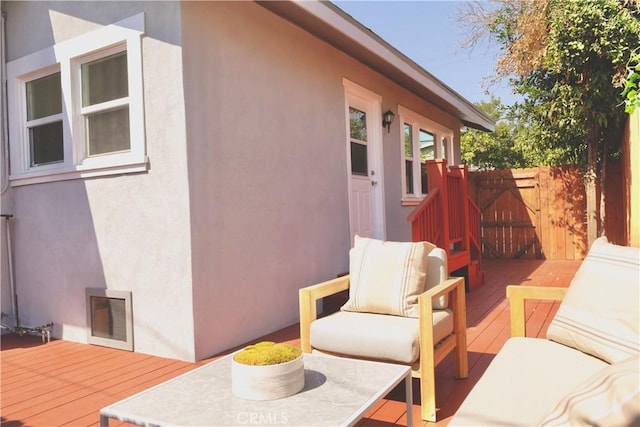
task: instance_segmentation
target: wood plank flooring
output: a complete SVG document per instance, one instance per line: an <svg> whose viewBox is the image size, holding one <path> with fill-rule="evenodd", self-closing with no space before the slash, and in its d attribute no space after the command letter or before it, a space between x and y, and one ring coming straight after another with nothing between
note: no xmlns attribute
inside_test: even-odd
<svg viewBox="0 0 640 427"><path fill-rule="evenodd" d="M39 337L27 336L3 335L1 339L0 366L0 425L9 427L32 426L99 426L99 410L103 407L211 361L213 357L195 364L95 346L56 340L43 344ZM509 336L509 310L505 295L505 287L510 284L567 286L579 266L581 261L552 261L510 260L506 261L485 261L484 268L486 277L485 284L467 295L468 341L470 375L468 379L456 381L453 377L453 362L450 356L436 368L436 381L438 416L438 423L425 423L420 420L419 393L419 381L414 379L414 397L413 417L417 425L444 427ZM406 426L406 407L404 403L404 386L393 391L360 422L360 426ZM543 336L558 304L532 301L526 305L528 336ZM299 344L298 325L292 325L265 337L256 338ZM122 425L112 421L110 425Z"/></svg>

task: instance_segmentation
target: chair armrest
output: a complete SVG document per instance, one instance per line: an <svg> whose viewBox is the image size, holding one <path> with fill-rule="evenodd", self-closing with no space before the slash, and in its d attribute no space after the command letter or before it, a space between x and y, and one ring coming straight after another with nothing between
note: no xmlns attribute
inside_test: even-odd
<svg viewBox="0 0 640 427"><path fill-rule="evenodd" d="M299 289L300 330L300 339L303 352L311 353L311 346L309 341L310 333L310 325L317 317L317 301L322 298L338 293L349 288L350 279L349 274L338 278L303 288Z"/></svg>
<svg viewBox="0 0 640 427"><path fill-rule="evenodd" d="M445 295L461 287L464 291L464 278L460 277L453 277L455 278L450 278L431 288L426 291L419 296L420 303L425 303L428 298L430 305L434 301L440 297ZM424 299L426 301L421 301Z"/></svg>
<svg viewBox="0 0 640 427"><path fill-rule="evenodd" d="M456 342L465 353L466 351L466 314L465 285L464 278L460 277L456 277L448 279L424 292L419 297L419 322L421 340L420 345L421 354L425 355L428 351L432 356L429 360L426 366L421 366L421 370L431 370L441 361L437 358L433 359L433 349L436 344L433 338L433 301L444 295L449 294L449 301L448 308L452 310L454 319L454 333L456 337ZM466 372L468 369L466 358L463 359L463 365L459 367L461 372ZM426 359L421 357L421 364ZM448 352L442 352L443 356L447 354Z"/></svg>
<svg viewBox="0 0 640 427"><path fill-rule="evenodd" d="M525 337L526 333L525 322L526 324L525 313L525 300L530 299L556 301L562 300L566 294L568 288L561 287L527 286L511 285L507 287L506 294L510 301L510 311L511 337Z"/></svg>

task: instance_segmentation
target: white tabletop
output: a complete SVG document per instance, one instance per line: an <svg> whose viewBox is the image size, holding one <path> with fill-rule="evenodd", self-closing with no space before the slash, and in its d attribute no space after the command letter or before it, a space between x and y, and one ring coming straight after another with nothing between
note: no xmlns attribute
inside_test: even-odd
<svg viewBox="0 0 640 427"><path fill-rule="evenodd" d="M305 386L302 391L290 397L269 401L255 401L242 399L231 394L231 356L222 358L104 408L100 412L102 426L108 425L108 417L141 425L204 426L253 426L257 425L324 426L352 425L364 416L367 411L405 378L406 382L408 417L408 425L411 425L412 394L411 389L411 372L408 366L304 354Z"/></svg>

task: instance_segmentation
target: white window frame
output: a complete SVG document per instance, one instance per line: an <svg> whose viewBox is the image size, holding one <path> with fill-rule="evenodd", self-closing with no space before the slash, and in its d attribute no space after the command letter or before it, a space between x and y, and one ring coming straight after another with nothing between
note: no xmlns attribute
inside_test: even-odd
<svg viewBox="0 0 640 427"><path fill-rule="evenodd" d="M421 168L421 160L419 154L419 138L420 130L426 131L434 135L435 158L442 158L444 152L449 158L452 152L452 148L451 144L453 140L454 131L407 108L399 104L398 111L400 123L401 175L402 197L401 199L402 205L409 206L417 205L427 195L422 193ZM405 154L404 127L406 123L412 126L413 158L408 158ZM413 193L407 193L406 170L406 160L411 160L413 165ZM446 140L447 147L444 146Z"/></svg>
<svg viewBox="0 0 640 427"><path fill-rule="evenodd" d="M9 113L10 131L10 179L12 186L144 171L148 169L145 140L142 62L142 37L145 33L144 12L84 34L7 63ZM129 103L130 149L124 152L106 153L88 158L84 116L82 111L80 70L81 64L127 50L128 82L129 97L117 101ZM32 166L30 159L29 134L26 125L26 82L57 72L61 73L63 140L64 162Z"/></svg>

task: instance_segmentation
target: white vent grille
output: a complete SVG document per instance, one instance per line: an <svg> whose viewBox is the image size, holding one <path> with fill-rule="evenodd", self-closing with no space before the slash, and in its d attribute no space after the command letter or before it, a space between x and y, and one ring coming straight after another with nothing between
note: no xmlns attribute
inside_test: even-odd
<svg viewBox="0 0 640 427"><path fill-rule="evenodd" d="M119 291L104 289L86 288L87 306L87 321L89 328L89 332L88 343L126 350L133 351L133 338L131 292L127 291Z"/></svg>

